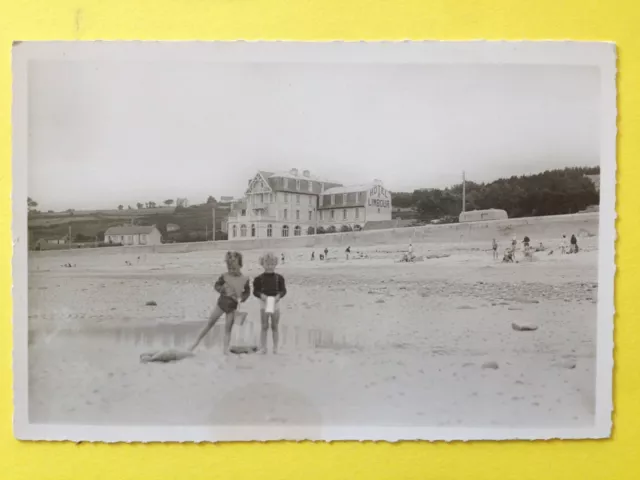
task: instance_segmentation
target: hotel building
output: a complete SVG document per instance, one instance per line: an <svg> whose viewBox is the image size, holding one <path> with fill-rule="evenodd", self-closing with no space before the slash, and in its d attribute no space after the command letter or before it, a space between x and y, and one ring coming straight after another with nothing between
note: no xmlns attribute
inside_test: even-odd
<svg viewBox="0 0 640 480"><path fill-rule="evenodd" d="M250 180L243 199L232 204L227 226L228 239L240 239L301 236L363 229L368 222L391 220L392 205L390 192L385 189L378 179L369 184L346 186L311 175L308 170L291 169L290 171L277 173L260 171Z"/></svg>

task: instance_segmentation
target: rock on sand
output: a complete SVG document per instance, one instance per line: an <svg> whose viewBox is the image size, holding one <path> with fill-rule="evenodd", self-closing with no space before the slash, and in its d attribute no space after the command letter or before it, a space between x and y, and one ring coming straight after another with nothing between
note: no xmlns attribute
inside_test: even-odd
<svg viewBox="0 0 640 480"><path fill-rule="evenodd" d="M538 326L531 324L526 324L513 322L512 325L512 329L516 331L534 331L538 329Z"/></svg>

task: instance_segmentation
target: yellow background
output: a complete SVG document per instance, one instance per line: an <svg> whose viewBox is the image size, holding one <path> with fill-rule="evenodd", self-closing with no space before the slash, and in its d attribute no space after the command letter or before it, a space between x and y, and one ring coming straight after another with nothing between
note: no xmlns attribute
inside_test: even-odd
<svg viewBox="0 0 640 480"><path fill-rule="evenodd" d="M0 393L0 479L165 479L241 478L448 479L498 480L517 479L640 479L640 462L634 454L640 453L640 319L633 286L633 271L640 261L640 187L640 0L75 0L0 0ZM226 39L356 40L447 39L563 39L616 41L619 55L618 188L618 241L617 245L615 391L614 439L605 441L468 443L337 444L287 443L200 445L125 445L18 443L12 436L11 313L11 210L10 121L11 87L10 53L12 40L48 40L53 39L76 40L105 39Z"/></svg>

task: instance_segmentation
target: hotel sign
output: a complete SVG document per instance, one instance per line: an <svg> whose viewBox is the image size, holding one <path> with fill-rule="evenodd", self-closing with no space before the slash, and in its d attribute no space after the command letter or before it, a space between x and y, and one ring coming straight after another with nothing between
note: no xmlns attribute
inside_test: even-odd
<svg viewBox="0 0 640 480"><path fill-rule="evenodd" d="M373 207L382 208L391 208L391 202L389 192L380 185L376 185L369 190L368 205Z"/></svg>

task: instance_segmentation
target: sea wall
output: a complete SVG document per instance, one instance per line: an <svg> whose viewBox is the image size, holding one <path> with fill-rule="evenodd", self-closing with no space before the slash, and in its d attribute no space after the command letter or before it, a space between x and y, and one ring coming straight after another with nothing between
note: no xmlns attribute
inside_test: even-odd
<svg viewBox="0 0 640 480"><path fill-rule="evenodd" d="M122 254L168 253L172 254L194 252L198 251L235 250L241 251L270 249L279 250L291 248L313 248L349 245L354 247L363 246L439 242L490 242L493 238L504 240L516 235L520 240L527 234L535 245L536 238L560 238L564 233L568 236L575 234L579 236L598 234L599 212L579 214L523 218L401 228L283 238L261 238L224 241L168 244L153 246L131 246L31 252L34 256L70 256Z"/></svg>

